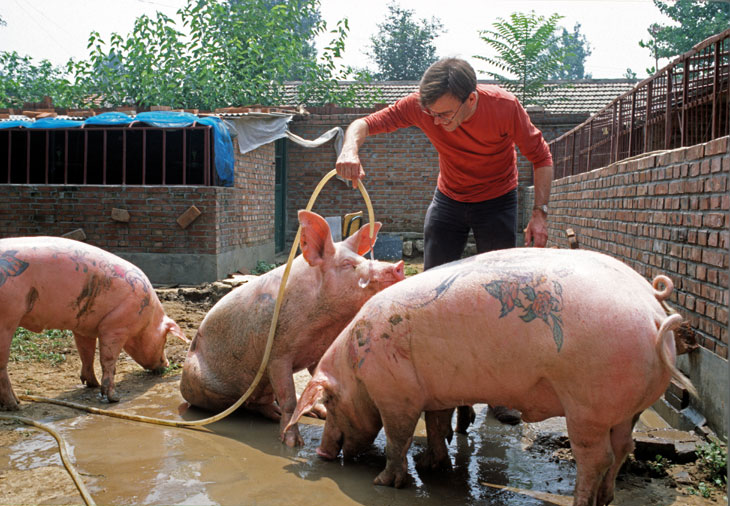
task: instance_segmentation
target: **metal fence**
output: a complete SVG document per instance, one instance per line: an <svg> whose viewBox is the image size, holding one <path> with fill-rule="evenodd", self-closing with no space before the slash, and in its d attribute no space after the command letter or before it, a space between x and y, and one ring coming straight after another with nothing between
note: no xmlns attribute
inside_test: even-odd
<svg viewBox="0 0 730 506"><path fill-rule="evenodd" d="M582 124L549 143L553 159L556 178L581 173L641 154L659 150L665 150L702 143L730 134L730 28L702 42L651 77L641 82L632 90L622 95Z"/></svg>
<svg viewBox="0 0 730 506"><path fill-rule="evenodd" d="M215 154L212 145L211 127L197 125L176 129L141 126L71 128L67 129L20 128L0 129L0 184L75 184L128 185L217 185L213 170Z"/></svg>

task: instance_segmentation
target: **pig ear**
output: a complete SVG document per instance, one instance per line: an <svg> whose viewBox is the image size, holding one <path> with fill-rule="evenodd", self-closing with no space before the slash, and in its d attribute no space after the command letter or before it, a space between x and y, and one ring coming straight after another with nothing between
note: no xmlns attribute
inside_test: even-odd
<svg viewBox="0 0 730 506"><path fill-rule="evenodd" d="M334 255L335 249L329 226L324 218L317 214L306 210L299 210L298 216L301 227L300 247L304 258L310 266L316 266L322 264L325 259Z"/></svg>
<svg viewBox="0 0 730 506"><path fill-rule="evenodd" d="M184 341L185 343L190 344L190 340L187 339L182 331L176 322L169 317L165 316L165 322L164 320L165 330L165 336L167 333L171 333L175 336Z"/></svg>
<svg viewBox="0 0 730 506"><path fill-rule="evenodd" d="M327 382L326 378L322 376L317 375L312 378L302 393L296 407L288 424L284 431L285 432L298 422L302 415L312 409L319 400L323 397Z"/></svg>
<svg viewBox="0 0 730 506"><path fill-rule="evenodd" d="M368 222L360 228L356 233L346 239L344 243L348 248L360 255L363 255L369 251L371 247L371 243L374 244L377 237L378 232L382 226L382 222L374 222L374 235L371 242L370 233L370 226Z"/></svg>

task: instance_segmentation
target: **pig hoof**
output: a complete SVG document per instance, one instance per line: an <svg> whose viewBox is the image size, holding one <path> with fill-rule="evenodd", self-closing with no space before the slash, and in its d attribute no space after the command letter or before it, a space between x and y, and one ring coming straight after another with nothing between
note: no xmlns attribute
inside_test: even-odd
<svg viewBox="0 0 730 506"><path fill-rule="evenodd" d="M401 488L407 484L410 476L406 473L393 473L384 469L374 480L374 485L385 486L392 486L396 488Z"/></svg>
<svg viewBox="0 0 730 506"><path fill-rule="evenodd" d="M82 376L81 379L82 384L89 388L94 388L99 387L99 382L95 379L97 378L87 378Z"/></svg>
<svg viewBox="0 0 730 506"><path fill-rule="evenodd" d="M114 393L110 394L104 394L100 392L98 395L98 397L102 402L113 403L119 402L120 398L115 394Z"/></svg>
<svg viewBox="0 0 730 506"><path fill-rule="evenodd" d="M304 442L302 437L298 434L287 432L281 438L284 443L289 447L303 446Z"/></svg>
<svg viewBox="0 0 730 506"><path fill-rule="evenodd" d="M7 403L0 403L0 411L17 411L19 410L19 406L18 402L9 402Z"/></svg>
<svg viewBox="0 0 730 506"><path fill-rule="evenodd" d="M416 469L420 472L452 470L452 464L450 459L447 455L445 458L437 458L433 452L427 450L416 458Z"/></svg>

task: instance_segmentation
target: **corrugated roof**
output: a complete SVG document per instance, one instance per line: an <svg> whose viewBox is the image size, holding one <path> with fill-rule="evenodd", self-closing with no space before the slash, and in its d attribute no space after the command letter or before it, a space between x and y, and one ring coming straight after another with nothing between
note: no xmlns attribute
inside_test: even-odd
<svg viewBox="0 0 730 506"><path fill-rule="evenodd" d="M637 80L619 79L588 79L571 81L547 81L546 86L546 91L540 98L548 103L544 106L545 112L553 114L592 114L600 110L616 98L632 89L638 82ZM382 103L390 104L414 91L418 90L418 81L383 81L362 85L363 93L370 94L379 89ZM284 106L296 106L296 92L301 82L290 82L285 84ZM351 81L341 81L338 85L342 88L347 88L355 83ZM497 81L480 80L479 83L490 84L498 84Z"/></svg>

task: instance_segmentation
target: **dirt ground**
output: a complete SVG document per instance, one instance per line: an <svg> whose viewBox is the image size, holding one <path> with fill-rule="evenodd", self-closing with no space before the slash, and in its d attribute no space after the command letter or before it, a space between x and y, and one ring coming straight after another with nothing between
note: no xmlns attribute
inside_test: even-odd
<svg viewBox="0 0 730 506"><path fill-rule="evenodd" d="M725 490L711 489L710 498L703 498L698 492L701 482L708 482L706 475L696 462L678 465L667 461L657 473L650 462L638 461L632 457L617 481L617 489L625 494L636 494L637 502L630 501L622 504L648 504L640 497L646 497L646 489L652 489L653 497L673 498L665 503L661 499L651 504L671 504L694 505L727 504ZM9 368L12 383L17 394L29 394L62 399L104 408L96 398L97 390L82 387L79 382L80 362L72 337L62 351L66 359L55 366L47 361L31 362L11 362ZM59 483L69 483L62 465L40 467L22 471L0 467L0 504L66 504L53 499L62 496ZM171 288L157 290L167 314L178 322L188 338L192 339L199 324L206 313L228 288L219 283L190 288ZM150 388L150 383L178 382L187 349L185 342L169 337L166 349L171 368L165 375L156 375L145 371L124 354L119 358L116 376L118 393L123 399L136 396ZM47 419L67 408L46 404L23 402L18 415L38 420ZM19 430L16 423L0 421L0 447L9 447L35 429ZM533 443L542 451L553 453L553 458L572 461L571 453L565 444L550 438ZM97 377L102 377L97 362ZM71 484L62 486L74 488Z"/></svg>

